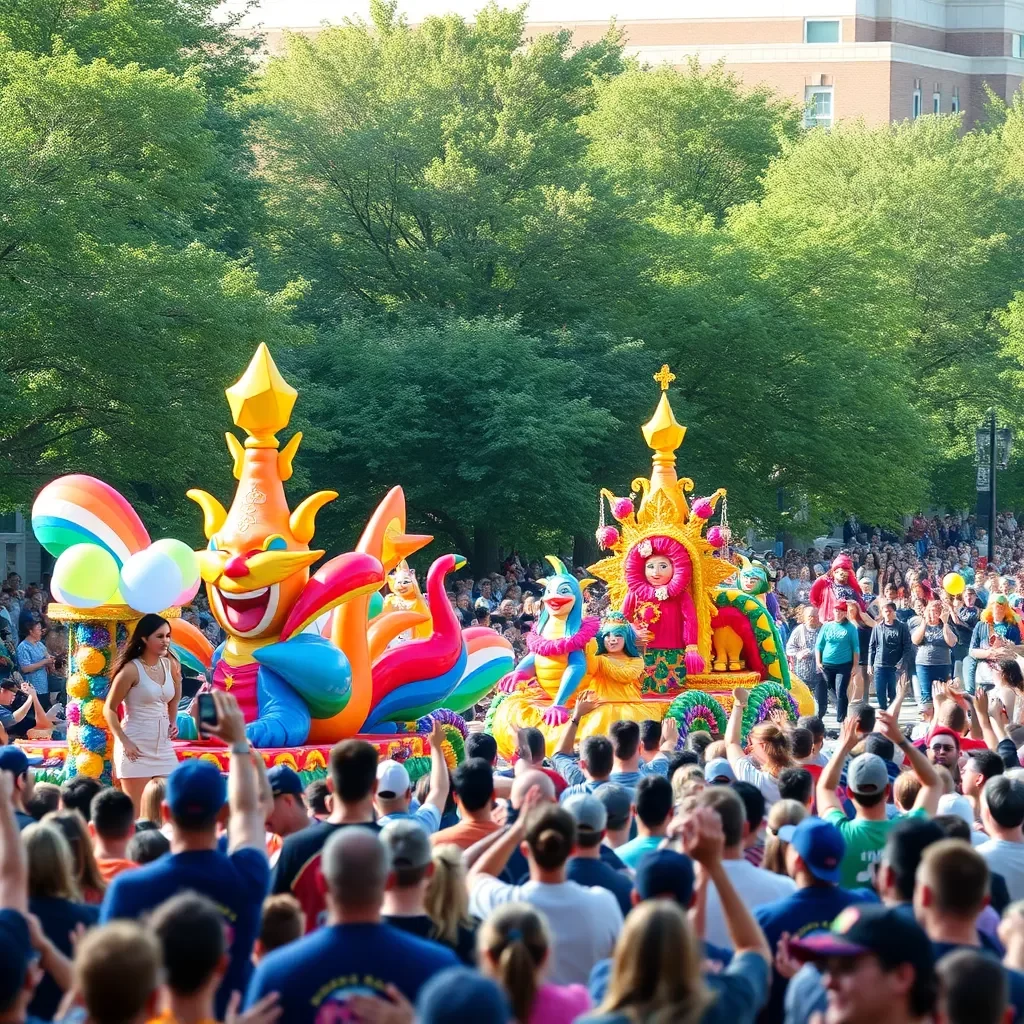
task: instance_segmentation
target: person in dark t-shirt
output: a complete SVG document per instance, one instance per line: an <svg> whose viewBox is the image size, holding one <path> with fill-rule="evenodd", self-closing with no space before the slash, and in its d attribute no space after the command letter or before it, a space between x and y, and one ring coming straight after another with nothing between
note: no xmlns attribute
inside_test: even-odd
<svg viewBox="0 0 1024 1024"><path fill-rule="evenodd" d="M581 885L601 887L611 892L618 901L624 917L628 914L632 906L633 883L629 875L612 867L603 859L602 850L608 849L602 845L607 822L607 814L604 804L591 794L580 793L568 798L562 805L576 821L577 831L576 848L567 865L567 879Z"/></svg>
<svg viewBox="0 0 1024 1024"><path fill-rule="evenodd" d="M323 847L333 833L346 827L359 826L379 832L374 816L373 799L375 791L378 756L376 748L362 740L349 739L336 744L330 754L328 784L334 798L334 806L329 818L287 837L282 846L274 872L271 887L272 893L291 893L301 904L305 918L307 934L324 922L326 915L326 894L320 870L320 860Z"/></svg>
<svg viewBox="0 0 1024 1024"><path fill-rule="evenodd" d="M233 991L244 991L252 969L250 959L259 926L260 909L268 888L270 872L265 846L265 822L253 752L246 737L244 719L235 697L223 691L213 691L218 714L216 725L206 730L229 744L231 757L229 787L216 766L196 758L183 761L167 779L164 807L172 826L171 853L150 864L116 875L106 893L100 912L100 924L120 918L139 918L177 893L190 889L213 900L228 931L229 964L217 992L217 1016L222 1019ZM217 824L226 802L229 808L228 833L230 840L227 854L218 850Z"/></svg>
<svg viewBox="0 0 1024 1024"><path fill-rule="evenodd" d="M428 914L425 903L426 889L434 868L430 838L418 823L410 819L389 822L381 831L380 838L389 852L391 860L392 882L385 894L382 909L382 919L392 926L424 939L431 940L452 949L463 963L469 966L476 966L476 928L459 926L451 942L442 937L440 928Z"/></svg>
<svg viewBox="0 0 1024 1024"><path fill-rule="evenodd" d="M422 987L436 974L460 963L452 950L398 929L381 920L381 909L386 888L394 882L388 847L367 827L335 828L321 850L328 911L325 926L299 940L267 955L257 966L247 992L246 1007L251 1007L272 993L278 993L282 1021L291 1024L316 1024L353 1019L352 1000L364 996L386 996L389 986L394 986L406 1000L414 1004Z"/></svg>

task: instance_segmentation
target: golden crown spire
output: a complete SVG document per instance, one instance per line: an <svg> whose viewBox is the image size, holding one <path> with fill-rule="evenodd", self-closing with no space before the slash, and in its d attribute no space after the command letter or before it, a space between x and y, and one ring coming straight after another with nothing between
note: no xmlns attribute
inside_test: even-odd
<svg viewBox="0 0 1024 1024"><path fill-rule="evenodd" d="M298 394L285 380L278 369L265 342L261 343L240 380L225 391L230 406L233 422L249 435L245 443L246 448L277 448L279 443L275 433L287 426Z"/></svg>
<svg viewBox="0 0 1024 1024"><path fill-rule="evenodd" d="M661 396L654 415L642 428L645 441L654 452L649 494L645 498L660 490L667 491L674 504L680 501L678 480L675 468L676 459L675 452L683 442L687 429L677 421L668 398L668 387L676 378L666 363L652 378L661 386ZM684 518L688 510L684 499L680 502Z"/></svg>

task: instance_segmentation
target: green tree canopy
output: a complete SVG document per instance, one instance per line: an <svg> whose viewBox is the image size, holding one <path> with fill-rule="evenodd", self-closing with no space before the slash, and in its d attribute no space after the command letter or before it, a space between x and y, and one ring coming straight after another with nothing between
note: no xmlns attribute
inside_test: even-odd
<svg viewBox="0 0 1024 1024"><path fill-rule="evenodd" d="M205 125L207 99L195 78L97 60L85 64L73 53L44 58L8 48L0 51L0 425L0 502L25 504L46 480L70 470L92 472L127 490L141 504L160 504L156 517L173 515L189 474L210 465L211 439L223 428L223 377L243 367L257 338L284 341L296 334L288 323L289 292L273 297L260 291L254 273L196 241L196 224L215 191L205 173L217 160L213 133Z"/></svg>
<svg viewBox="0 0 1024 1024"><path fill-rule="evenodd" d="M596 84L621 69L621 49L614 36L574 49L567 31L523 43L524 12L485 6L472 24L454 15L428 18L415 29L396 17L394 4L373 3L374 24L356 22L325 30L314 39L290 36L287 55L268 62L258 95L264 114L257 137L273 226L267 240L271 262L286 278L298 272L313 283L307 313L320 323L343 319L353 297L366 309L453 310L465 315L521 313L530 325L550 325L575 320L620 294L628 223L618 215L621 205L602 178L584 166L586 143L577 118L593 106Z"/></svg>
<svg viewBox="0 0 1024 1024"><path fill-rule="evenodd" d="M720 222L731 207L761 196L760 179L771 161L780 154L783 142L798 137L801 115L796 106L764 87L748 89L719 63L703 69L696 58L691 58L686 69L632 67L600 84L594 110L583 117L583 126L591 140L590 154L595 163L606 169L622 193L628 195L634 208L655 209L668 202L709 214Z"/></svg>

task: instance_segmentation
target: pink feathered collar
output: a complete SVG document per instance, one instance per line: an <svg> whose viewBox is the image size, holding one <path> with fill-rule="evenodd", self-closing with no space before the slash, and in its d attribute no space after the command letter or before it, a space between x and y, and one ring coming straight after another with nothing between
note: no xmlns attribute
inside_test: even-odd
<svg viewBox="0 0 1024 1024"><path fill-rule="evenodd" d="M533 654L548 657L563 656L584 649L589 642L596 636L600 627L600 620L596 617L587 617L582 620L580 627L575 634L554 640L545 638L532 631L527 634L526 639L527 648Z"/></svg>

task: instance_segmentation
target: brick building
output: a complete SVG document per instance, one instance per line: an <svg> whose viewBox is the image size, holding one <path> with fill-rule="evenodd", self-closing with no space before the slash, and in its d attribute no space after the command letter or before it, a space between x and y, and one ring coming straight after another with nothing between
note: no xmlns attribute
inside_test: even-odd
<svg viewBox="0 0 1024 1024"><path fill-rule="evenodd" d="M648 63L682 65L693 54L704 64L720 61L748 84L764 83L808 108L807 123L829 125L840 119L862 118L871 125L932 113L963 112L968 126L983 115L986 83L1005 100L1020 87L1024 73L1024 0L687 0L684 16L663 17L664 0L635 0L623 6L620 0L553 0L551 7L561 15L558 21L533 21L527 29L530 35L568 27L579 42L600 38L613 16L624 33L628 51ZM268 47L273 51L281 46L281 29L268 29ZM439 0L438 11L448 7Z"/></svg>

